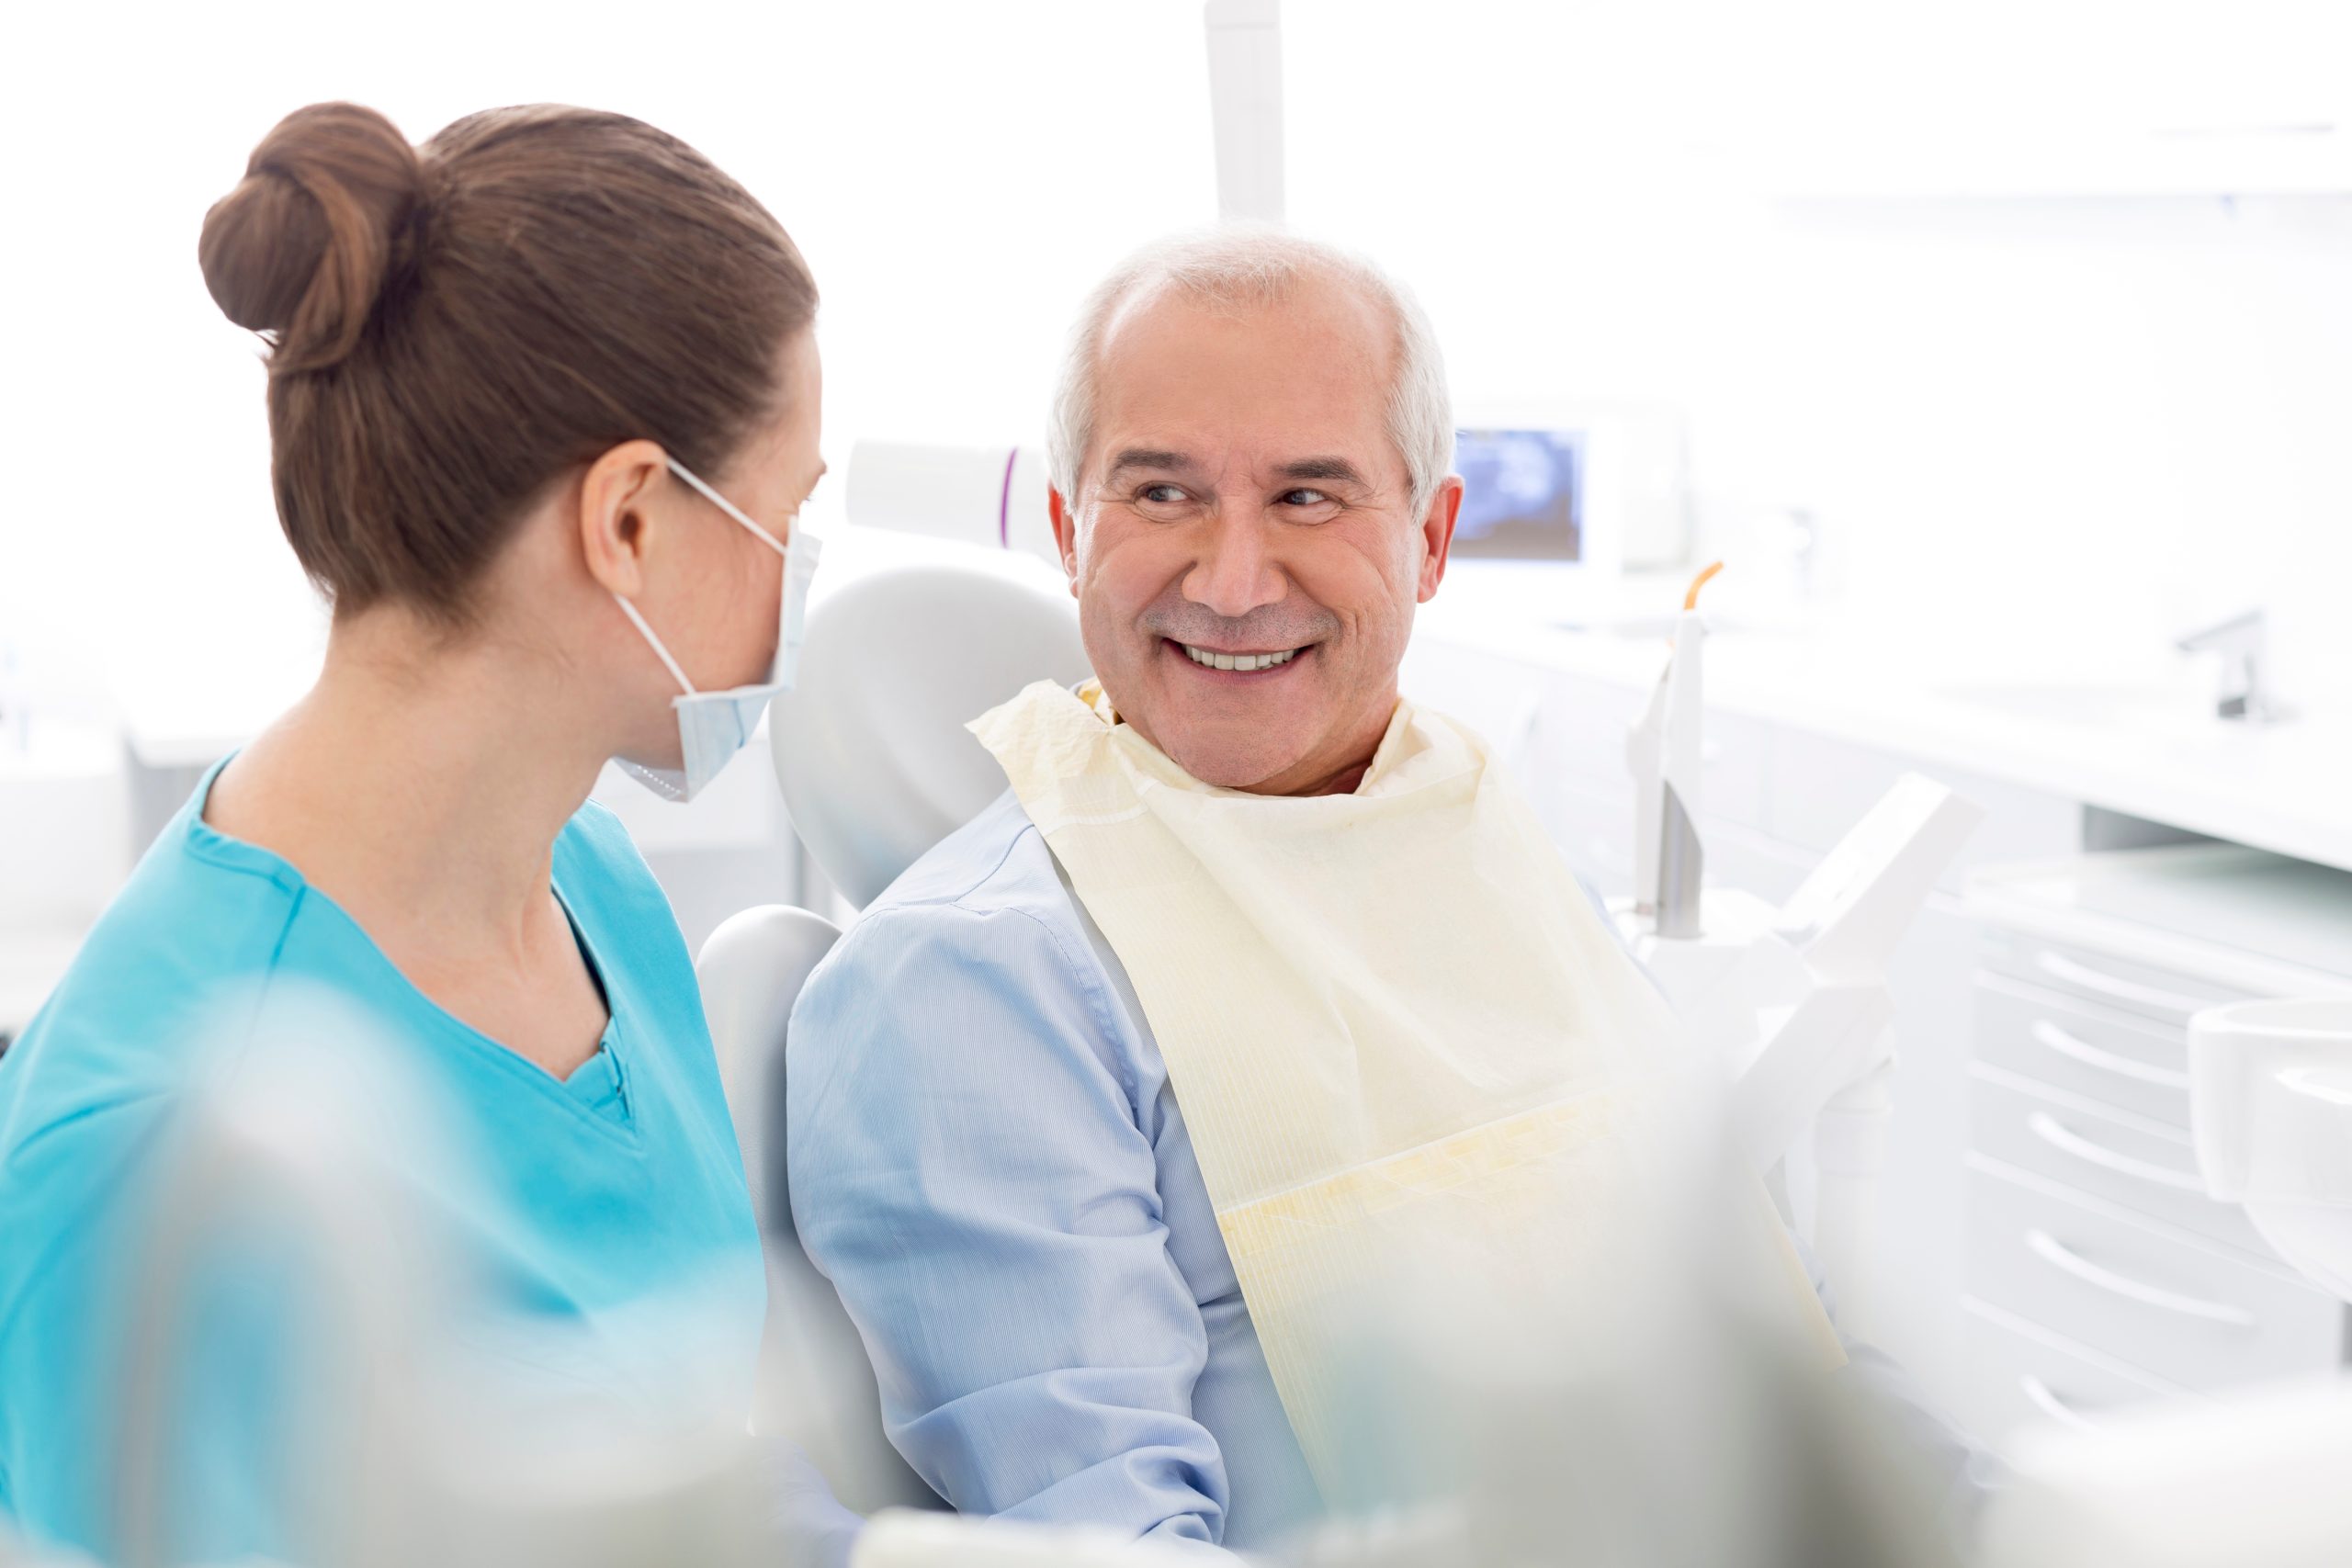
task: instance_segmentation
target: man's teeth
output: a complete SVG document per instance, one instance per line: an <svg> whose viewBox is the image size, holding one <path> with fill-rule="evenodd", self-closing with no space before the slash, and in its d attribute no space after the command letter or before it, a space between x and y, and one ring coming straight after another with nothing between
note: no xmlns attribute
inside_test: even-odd
<svg viewBox="0 0 2352 1568"><path fill-rule="evenodd" d="M1298 650L1293 649L1263 654L1232 654L1216 652L1187 645L1182 645L1188 657L1197 663L1220 670L1249 671L1273 667L1290 661Z"/></svg>

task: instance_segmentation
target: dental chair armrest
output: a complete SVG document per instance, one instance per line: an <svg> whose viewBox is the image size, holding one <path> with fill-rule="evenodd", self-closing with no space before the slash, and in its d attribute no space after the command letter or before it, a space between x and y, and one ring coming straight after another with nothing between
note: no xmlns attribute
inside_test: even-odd
<svg viewBox="0 0 2352 1568"><path fill-rule="evenodd" d="M754 1211L763 1234L792 1231L784 1135L784 1059L791 1012L808 977L840 938L840 929L822 917L796 906L768 905L740 911L714 931L697 956L695 969L729 1113L741 1148Z"/></svg>
<svg viewBox="0 0 2352 1568"><path fill-rule="evenodd" d="M766 1486L767 1515L779 1544L781 1568L849 1568L866 1521L838 1501L815 1464L795 1442L772 1433L754 1437Z"/></svg>

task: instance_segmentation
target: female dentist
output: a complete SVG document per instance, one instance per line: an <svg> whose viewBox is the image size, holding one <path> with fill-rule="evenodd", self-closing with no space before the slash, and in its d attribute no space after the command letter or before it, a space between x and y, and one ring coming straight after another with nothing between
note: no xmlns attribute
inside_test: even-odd
<svg viewBox="0 0 2352 1568"><path fill-rule="evenodd" d="M765 1270L688 953L662 894L616 821L586 798L607 758L672 799L689 799L737 749L788 671L810 557L793 519L820 474L815 283L786 231L741 186L676 139L624 116L549 106L495 110L463 118L416 148L374 111L328 103L296 111L262 141L242 182L207 215L198 253L214 299L266 342L276 510L299 560L334 604L324 669L310 694L250 745L214 767L137 868L45 1009L0 1064L0 1508L30 1538L108 1554L111 1384L139 1173L224 996L258 1010L281 991L330 992L436 1084L485 1169L465 1226L502 1292L577 1354L646 1337L631 1312L655 1280L692 1291L705 1340L749 1398L764 1309ZM818 1489L802 1498L812 1558L842 1557L854 1522ZM269 1547L269 1521L240 1516L180 1544L220 1560ZM266 1492L250 1473L218 1490Z"/></svg>

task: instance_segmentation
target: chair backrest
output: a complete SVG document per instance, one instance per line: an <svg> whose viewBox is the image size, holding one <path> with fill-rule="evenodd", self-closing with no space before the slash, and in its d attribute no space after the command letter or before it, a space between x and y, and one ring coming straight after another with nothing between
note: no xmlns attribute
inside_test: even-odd
<svg viewBox="0 0 2352 1568"><path fill-rule="evenodd" d="M806 632L796 686L775 702L769 718L776 771L795 830L833 886L855 905L865 905L923 852L982 809L1006 787L1002 773L964 725L1039 678L1074 683L1089 671L1072 601L996 560L883 568L842 584L816 605ZM763 1391L763 1419L802 1444L844 1503L865 1513L888 1505L938 1506L938 1500L890 1447L881 1427L877 1386L861 1340L832 1287L804 1255L792 1222L786 1155L785 1054L792 1007L806 979L840 935L833 924L805 909L771 906L741 911L714 931L696 963L704 998L769 1256L771 1313Z"/></svg>
<svg viewBox="0 0 2352 1568"><path fill-rule="evenodd" d="M786 1083L784 1067L791 1010L806 980L841 934L833 924L806 908L764 905L733 915L711 934L696 961L698 981L763 1241L769 1272L769 1314L757 1401L763 1428L788 1436L808 1452L844 1504L865 1514L886 1506L939 1506L939 1500L892 1449L881 1426L877 1386L861 1338L830 1282L805 1256L793 1224L784 1138Z"/></svg>
<svg viewBox="0 0 2352 1568"><path fill-rule="evenodd" d="M794 829L829 879L855 906L867 904L920 855L977 814L1007 787L1002 771L964 726L1038 679L1074 684L1090 671L1073 601L1011 566L979 556L971 563L908 564L877 570L842 585L813 610L801 651L797 685L775 699L769 719L775 763Z"/></svg>

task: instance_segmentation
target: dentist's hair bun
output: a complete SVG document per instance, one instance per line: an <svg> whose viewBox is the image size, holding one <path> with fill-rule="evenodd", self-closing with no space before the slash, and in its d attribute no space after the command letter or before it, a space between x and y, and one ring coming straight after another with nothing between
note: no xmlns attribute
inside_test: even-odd
<svg viewBox="0 0 2352 1568"><path fill-rule="evenodd" d="M389 280L405 263L425 192L424 173L416 151L383 114L348 103L322 103L296 110L278 123L254 151L242 183L209 209L201 231L199 257L209 293L231 321L267 335L273 377L332 367L356 347Z"/></svg>
<svg viewBox="0 0 2352 1568"><path fill-rule="evenodd" d="M627 116L547 103L494 108L461 118L414 147L380 113L331 102L296 110L262 140L240 185L207 214L198 252L209 290L227 316L266 340L272 485L280 524L304 569L344 615L393 600L460 630L489 604L479 593L507 540L559 481L624 442L648 441L713 481L784 412L788 347L810 328L818 302L814 279L784 228L745 188L682 141Z"/></svg>

